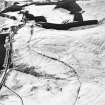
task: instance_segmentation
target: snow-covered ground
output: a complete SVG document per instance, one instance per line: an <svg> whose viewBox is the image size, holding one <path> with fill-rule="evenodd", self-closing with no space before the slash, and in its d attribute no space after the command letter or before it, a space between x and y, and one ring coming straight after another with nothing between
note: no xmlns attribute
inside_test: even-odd
<svg viewBox="0 0 105 105"><path fill-rule="evenodd" d="M8 77L6 81L6 85L20 95L23 100L24 105L105 105L105 58L104 60L105 54L105 28L104 30L105 24L103 20L103 24L98 25L90 28L83 29L83 27L76 28L66 31L61 31L50 29L44 29L34 25L33 34L31 35L32 30L30 26L33 25L33 22L29 22L16 33L14 37L13 45L14 55L13 54L14 69L9 72ZM84 2L79 2L81 6L83 6L86 12L83 14L85 19L98 19L100 20L104 18L105 1L103 0L98 1L94 0L90 1ZM65 12L61 10L53 10L53 6L46 7L38 7L32 6L27 8L27 9L31 8L30 12L36 15L37 11L40 11L40 14L37 13L37 15L43 15L53 22L55 18L58 23L64 21L60 17L65 18L61 15L63 15L68 18ZM12 93L4 86L0 92L0 104L7 105L21 105L21 100ZM43 11L47 11L44 14ZM34 12L34 7L36 11Z"/></svg>

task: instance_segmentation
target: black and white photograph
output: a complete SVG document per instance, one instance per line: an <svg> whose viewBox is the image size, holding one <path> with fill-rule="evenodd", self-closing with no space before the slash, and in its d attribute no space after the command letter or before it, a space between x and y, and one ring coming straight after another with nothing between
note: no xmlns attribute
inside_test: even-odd
<svg viewBox="0 0 105 105"><path fill-rule="evenodd" d="M0 105L105 105L105 0L0 0Z"/></svg>

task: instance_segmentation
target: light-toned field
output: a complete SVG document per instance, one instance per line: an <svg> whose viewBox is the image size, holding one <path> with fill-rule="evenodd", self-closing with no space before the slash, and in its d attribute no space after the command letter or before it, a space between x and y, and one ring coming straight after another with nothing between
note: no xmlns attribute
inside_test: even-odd
<svg viewBox="0 0 105 105"><path fill-rule="evenodd" d="M25 105L105 105L105 58L104 60L105 54L105 21L103 21L102 24L94 26L95 27L85 28L81 27L65 31L61 30L45 29L34 26L33 35L30 34L31 30L30 26L34 23L32 22L28 23L18 31L14 37L13 47L14 53L13 55L14 69L9 72L7 80L6 85L19 94L22 98ZM105 0L95 1L96 0L82 4L80 3L84 8L86 12L84 14L84 19L98 19L100 20L104 18L105 4ZM8 90L7 88L3 87L0 94L0 103L4 105L21 105L21 100ZM61 18L59 18L61 13L57 16L58 21L59 23ZM31 12L34 7L28 7ZM52 7L48 10L51 11ZM60 13L58 11L54 13ZM91 11L94 11L93 15ZM46 16L50 17L50 14ZM44 13L45 15L48 13ZM46 10L48 7L45 8ZM36 9L39 10L39 8ZM100 9L100 11L97 10Z"/></svg>

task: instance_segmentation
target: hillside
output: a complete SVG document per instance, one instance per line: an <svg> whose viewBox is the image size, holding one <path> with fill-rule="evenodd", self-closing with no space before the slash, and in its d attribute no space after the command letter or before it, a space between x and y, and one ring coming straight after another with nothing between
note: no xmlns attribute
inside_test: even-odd
<svg viewBox="0 0 105 105"><path fill-rule="evenodd" d="M7 87L3 87L0 92L0 104L5 105L24 105L40 105L105 105L105 58L104 60L105 52L105 28L104 30L105 25L105 21L103 20L101 24L95 26L89 27L83 27L73 28L69 30L65 31L61 30L46 29L36 26L33 22L29 22L16 32L13 40L13 58L14 68L9 71L6 82L6 86L13 90L12 93ZM78 1L85 11L83 15L85 20L90 19L96 19L101 20L104 19L105 1L103 0L93 0L89 1ZM69 19L68 13L61 10L61 9L57 10L53 10L53 6L43 6L39 7L35 6L30 6L25 9L31 10L29 11L36 15L43 14L47 18L49 22L56 22L60 23L65 19ZM15 24L19 22L15 21L14 23L11 19L11 24ZM5 24L6 25L10 24L8 19ZM33 31L31 26L34 26ZM14 95L13 91L17 92ZM15 15L14 13L10 15ZM59 18L62 16L64 18ZM23 99L23 104L22 102Z"/></svg>

